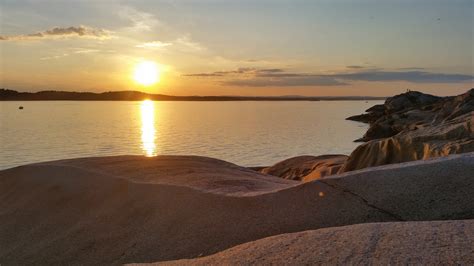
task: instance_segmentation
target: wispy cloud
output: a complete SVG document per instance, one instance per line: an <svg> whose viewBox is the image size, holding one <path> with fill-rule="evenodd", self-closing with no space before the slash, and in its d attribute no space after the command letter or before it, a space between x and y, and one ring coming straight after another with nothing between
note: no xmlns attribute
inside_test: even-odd
<svg viewBox="0 0 474 266"><path fill-rule="evenodd" d="M296 72L289 72L283 69L277 68L262 69L252 68L237 68L239 69L227 71L219 71L208 73L197 73L183 75L189 77L218 78L223 85L263 87L272 86L325 86L346 85L352 81L381 82L385 82L402 81L416 83L458 83L472 81L474 80L474 76L466 74L435 73L420 71L391 71L377 70L355 71L331 74L302 73Z"/></svg>
<svg viewBox="0 0 474 266"><path fill-rule="evenodd" d="M221 82L225 85L235 86L254 87L281 87L304 86L325 86L348 85L345 83L329 77L311 76L296 76L290 78L286 77L274 78L267 78L245 79L235 79Z"/></svg>
<svg viewBox="0 0 474 266"><path fill-rule="evenodd" d="M62 53L64 54L60 54L51 56L41 57L40 60L51 60L58 59L60 58L69 56L69 54L67 53Z"/></svg>
<svg viewBox="0 0 474 266"><path fill-rule="evenodd" d="M474 80L474 76L465 74L437 73L428 72L422 71L365 71L361 72L351 73L338 74L330 75L337 79L357 81L403 81L417 83L456 83L470 81Z"/></svg>
<svg viewBox="0 0 474 266"><path fill-rule="evenodd" d="M87 48L79 47L77 48L68 48L66 52L48 56L41 57L40 60L53 60L76 55L86 55L94 53L110 53L114 51L110 50L106 50Z"/></svg>
<svg viewBox="0 0 474 266"><path fill-rule="evenodd" d="M186 74L182 76L191 77L221 77L225 75L217 72L212 72L214 73L200 73Z"/></svg>
<svg viewBox="0 0 474 266"><path fill-rule="evenodd" d="M101 52L101 50L97 49L87 49L79 48L75 48L73 53L76 54L87 54Z"/></svg>
<svg viewBox="0 0 474 266"><path fill-rule="evenodd" d="M82 26L76 26L66 27L55 27L51 29L39 32L29 34L19 35L4 36L0 36L0 40L5 41L26 41L31 40L52 39L78 37L90 38L105 39L112 37L112 32L104 29L94 28L80 25Z"/></svg>
<svg viewBox="0 0 474 266"><path fill-rule="evenodd" d="M291 73L287 72L283 69L277 68L267 68L263 69L251 68L237 68L239 69L228 71L218 71L210 73L197 73L184 75L190 77L232 77L228 79L221 80L222 85L254 87L267 87L271 86L276 87L305 86L325 86L346 85L346 83L337 80L331 77L302 73Z"/></svg>
<svg viewBox="0 0 474 266"><path fill-rule="evenodd" d="M206 50L205 49L200 43L194 41L187 35L180 37L174 41L175 44L188 51L193 51L193 52Z"/></svg>
<svg viewBox="0 0 474 266"><path fill-rule="evenodd" d="M303 86L326 86L347 85L346 83L337 80L329 76L315 75L314 74L302 73L286 72L284 69L276 68L256 69L246 68L240 69L233 73L251 75L251 78L226 80L222 82L224 85L258 87L280 87Z"/></svg>
<svg viewBox="0 0 474 266"><path fill-rule="evenodd" d="M426 68L416 67L405 67L401 68L398 68L398 70L423 70Z"/></svg>
<svg viewBox="0 0 474 266"><path fill-rule="evenodd" d="M244 67L235 70L223 71L219 71L208 73L202 73L186 74L183 76L196 77L205 77L220 76L241 75L261 76L268 75L278 75L277 73L283 74L285 73L280 73L285 71L285 70L277 68L265 69L263 69Z"/></svg>
<svg viewBox="0 0 474 266"><path fill-rule="evenodd" d="M146 42L135 46L139 48L157 49L167 47L172 45L172 43L167 43L159 41L154 41L150 42Z"/></svg>
<svg viewBox="0 0 474 266"><path fill-rule="evenodd" d="M205 52L208 50L199 43L192 40L189 36L186 35L169 42L156 41L146 42L134 46L138 48L151 49L162 49L166 48L171 51L182 53L200 53Z"/></svg>
<svg viewBox="0 0 474 266"><path fill-rule="evenodd" d="M127 28L136 31L151 31L155 27L161 25L160 21L152 14L142 11L141 11L129 6L122 6L119 11L118 14L120 18L125 19L131 22L131 26Z"/></svg>
<svg viewBox="0 0 474 266"><path fill-rule="evenodd" d="M242 74L251 75L255 75L258 73L264 73L268 70L267 69L247 68L239 68L235 70L222 71L218 71L209 73L200 73L186 74L183 76L194 77L216 77L220 76L239 75L244 75Z"/></svg>
<svg viewBox="0 0 474 266"><path fill-rule="evenodd" d="M366 68L364 66L356 65L348 65L350 66L346 66L346 68L353 69L361 69Z"/></svg>

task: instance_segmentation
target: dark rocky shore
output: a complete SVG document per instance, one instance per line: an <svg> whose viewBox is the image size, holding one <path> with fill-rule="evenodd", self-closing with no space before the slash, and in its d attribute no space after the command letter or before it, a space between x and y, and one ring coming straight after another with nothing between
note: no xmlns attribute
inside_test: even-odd
<svg viewBox="0 0 474 266"><path fill-rule="evenodd" d="M370 108L367 113L350 119L369 123L370 127L361 144L351 155L302 156L288 159L272 166L250 169L216 159L194 156L118 156L74 159L32 164L0 171L0 265L114 265L137 263L221 265L270 264L415 264L474 265L474 200L473 103L474 89L462 95L442 98L410 91L390 98L384 104Z"/></svg>

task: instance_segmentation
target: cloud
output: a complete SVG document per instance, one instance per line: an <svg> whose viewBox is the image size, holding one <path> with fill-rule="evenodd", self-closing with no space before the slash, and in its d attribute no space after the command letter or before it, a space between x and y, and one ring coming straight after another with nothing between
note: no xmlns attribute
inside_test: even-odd
<svg viewBox="0 0 474 266"><path fill-rule="evenodd" d="M139 48L157 49L165 47L172 45L172 43L167 43L159 41L151 41L153 42L148 42L141 44L135 46Z"/></svg>
<svg viewBox="0 0 474 266"><path fill-rule="evenodd" d="M298 77L302 77L317 76L321 77L321 75L317 75L302 73L275 73L261 72L260 71L256 72L256 74L257 77L264 77L277 78L281 78Z"/></svg>
<svg viewBox="0 0 474 266"><path fill-rule="evenodd" d="M185 35L178 38L173 41L169 42L154 41L141 43L141 44L136 45L134 46L138 48L153 49L161 49L166 47L173 46L172 50L180 52L202 52L206 51L206 48L199 43L192 40L188 35Z"/></svg>
<svg viewBox="0 0 474 266"><path fill-rule="evenodd" d="M140 11L132 7L128 6L122 6L119 11L118 14L120 18L130 21L132 25L126 28L135 31L151 31L155 27L161 25L160 20L156 19L154 15L146 12Z"/></svg>
<svg viewBox="0 0 474 266"><path fill-rule="evenodd" d="M239 69L228 71L219 71L208 73L199 73L183 75L189 77L200 77L207 78L218 77L223 78L227 77L232 79L227 79L221 80L221 84L225 85L234 86L257 87L267 87L271 86L278 87L303 86L325 86L346 85L346 83L336 80L331 77L301 73L287 73L284 69L276 68L259 69L255 68L237 68Z"/></svg>
<svg viewBox="0 0 474 266"><path fill-rule="evenodd" d="M353 69L359 69L366 68L364 66L354 65L348 65L350 66L346 66L346 68Z"/></svg>
<svg viewBox="0 0 474 266"><path fill-rule="evenodd" d="M40 60L53 60L71 56L78 55L85 55L95 53L109 53L113 52L112 50L108 50L96 49L79 47L77 48L71 48L67 49L67 52L59 53L59 54L41 57Z"/></svg>
<svg viewBox="0 0 474 266"><path fill-rule="evenodd" d="M76 48L74 52L72 53L77 54L85 54L101 52L101 50L97 49L90 49Z"/></svg>
<svg viewBox="0 0 474 266"><path fill-rule="evenodd" d="M171 25L169 25L155 16L155 14L140 10L134 7L125 5L121 5L118 11L118 17L130 24L122 28L117 32L122 33L121 36L132 40L137 37L141 36L145 33L154 35L154 33L159 32L161 36L167 36L168 42L157 41L145 42L134 46L138 48L155 49L160 49L171 46L168 50L176 52L197 53L208 52L208 49L201 44L193 40L189 34L178 31ZM170 36L174 39L171 42Z"/></svg>
<svg viewBox="0 0 474 266"><path fill-rule="evenodd" d="M223 85L239 86L265 87L270 86L325 86L346 85L351 81L380 82L385 82L402 81L416 83L460 83L474 80L474 76L466 74L436 73L421 71L387 71L375 69L376 70L327 74L288 72L286 70L277 68L260 69L254 68L238 68L236 70L189 74L183 75L189 77L218 78Z"/></svg>
<svg viewBox="0 0 474 266"><path fill-rule="evenodd" d="M145 42L134 46L138 48L151 49L162 49L169 46L168 50L181 53L198 53L207 52L207 49L199 43L192 40L190 36L186 35L177 38L173 40L168 42L157 41ZM199 76L198 74L194 76ZM202 75L205 76L207 75Z"/></svg>
<svg viewBox="0 0 474 266"><path fill-rule="evenodd" d="M174 43L179 46L183 48L188 51L202 51L206 49L201 45L201 44L194 41L188 36L186 35L187 36L178 37L180 38L176 39Z"/></svg>
<svg viewBox="0 0 474 266"><path fill-rule="evenodd" d="M474 75L458 74L435 73L420 71L365 71L363 72L349 73L341 74L337 74L331 75L333 78L345 80L360 81L384 81L388 82L393 81L403 81L417 83L458 83L463 82L470 81L474 80Z"/></svg>
<svg viewBox="0 0 474 266"><path fill-rule="evenodd" d="M58 59L60 58L69 56L69 54L67 53L62 53L64 54L60 54L51 56L41 57L40 60L49 60Z"/></svg>
<svg viewBox="0 0 474 266"><path fill-rule="evenodd" d="M239 68L235 70L225 71L219 71L208 73L202 73L186 74L183 76L194 77L214 77L223 76L240 75L244 75L261 76L263 77L267 75L270 76L274 75L276 76L280 75L284 76L286 74L284 73L280 73L285 71L286 70L276 68L268 69L263 69L251 68L247 67L245 68Z"/></svg>
<svg viewBox="0 0 474 266"><path fill-rule="evenodd" d="M82 25L77 27L72 26L70 27L55 27L51 29L45 31L34 33L22 35L0 36L0 40L5 41L24 41L31 40L52 39L78 37L90 38L105 39L112 37L111 32L103 29L100 29L83 26Z"/></svg>
<svg viewBox="0 0 474 266"><path fill-rule="evenodd" d="M304 86L327 86L348 85L345 83L329 77L313 76L297 76L289 78L288 77L280 78L268 78L246 79L235 79L221 82L225 85L235 86L258 87L281 87Z"/></svg>
<svg viewBox="0 0 474 266"><path fill-rule="evenodd" d="M426 68L416 67L406 67L402 68L398 68L398 70L423 70Z"/></svg>
<svg viewBox="0 0 474 266"><path fill-rule="evenodd" d="M274 68L270 69L262 69L258 71L261 73L277 73L284 72L285 70L277 68Z"/></svg>
<svg viewBox="0 0 474 266"><path fill-rule="evenodd" d="M217 73L219 72L216 72L212 73L202 73L186 74L182 76L191 77L221 77L225 75L226 74Z"/></svg>

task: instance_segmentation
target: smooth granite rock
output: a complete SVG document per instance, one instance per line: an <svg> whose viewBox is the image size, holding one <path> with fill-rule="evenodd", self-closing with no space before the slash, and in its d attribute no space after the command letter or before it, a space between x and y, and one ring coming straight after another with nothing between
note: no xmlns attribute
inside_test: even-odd
<svg viewBox="0 0 474 266"><path fill-rule="evenodd" d="M274 236L243 244L207 257L192 259L160 262L152 265L474 265L474 220L458 220L456 221L400 222L363 224L321 229Z"/></svg>
<svg viewBox="0 0 474 266"><path fill-rule="evenodd" d="M193 156L160 156L152 158L129 156L75 159L28 165L0 171L0 261L2 265L45 264L79 265L90 264L96 265L152 262L200 257L216 253L237 245L275 235L324 228L373 222L410 221L456 219L474 219L474 181L474 154L470 153L438 159L371 168L304 183L296 182L262 174L218 160ZM456 241L443 244L455 248ZM352 241L348 238L339 241Z"/></svg>

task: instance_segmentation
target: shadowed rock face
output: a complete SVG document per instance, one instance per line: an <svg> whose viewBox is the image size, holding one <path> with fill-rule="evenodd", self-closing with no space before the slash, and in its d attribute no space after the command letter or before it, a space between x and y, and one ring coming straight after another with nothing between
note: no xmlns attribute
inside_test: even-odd
<svg viewBox="0 0 474 266"><path fill-rule="evenodd" d="M306 182L318 179L330 175L336 174L348 158L346 155L323 155L321 156L300 156L287 159L276 164L259 170L262 173L280 177L286 179L302 181Z"/></svg>
<svg viewBox="0 0 474 266"><path fill-rule="evenodd" d="M415 91L408 91L408 92L388 98L385 103L384 106L387 113L392 113L410 108L416 108L421 106L425 106L437 103L443 99L442 97L435 96Z"/></svg>
<svg viewBox="0 0 474 266"><path fill-rule="evenodd" d="M357 115L346 118L350 120L361 122L373 124L379 119L387 115L395 113L400 111L417 108L424 106L428 106L439 102L443 100L443 98L415 91L408 91L408 92L388 98L386 100L384 104L375 105L372 107L366 110L366 114ZM371 137L367 136L366 141ZM394 129L390 132L396 132ZM382 121L380 121L376 124L378 124Z"/></svg>
<svg viewBox="0 0 474 266"><path fill-rule="evenodd" d="M369 114L347 119L369 122L371 126L361 140L368 142L359 146L353 151L344 165L339 172L345 172L373 166L417 160L454 154L474 151L474 88L466 93L455 97L442 98L415 92L410 92L387 99L382 113L379 105L367 110ZM375 120L365 119L368 117L379 117Z"/></svg>

